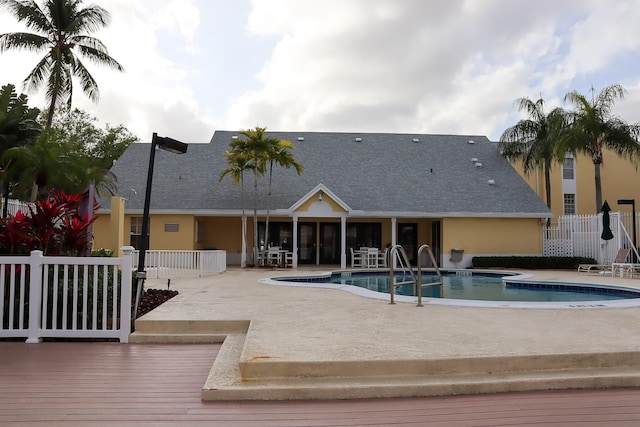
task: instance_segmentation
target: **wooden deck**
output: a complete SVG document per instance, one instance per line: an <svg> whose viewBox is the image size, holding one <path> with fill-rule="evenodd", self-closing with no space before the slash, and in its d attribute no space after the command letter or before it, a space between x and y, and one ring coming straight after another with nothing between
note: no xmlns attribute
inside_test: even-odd
<svg viewBox="0 0 640 427"><path fill-rule="evenodd" d="M220 345L85 343L51 343L29 344L14 342L0 342L0 425L134 425L139 426L148 425L280 426L473 426L538 425L571 426L583 423L593 426L640 426L640 389L516 393L506 394L424 398L336 401L248 402L204 402L200 400L201 389Z"/></svg>

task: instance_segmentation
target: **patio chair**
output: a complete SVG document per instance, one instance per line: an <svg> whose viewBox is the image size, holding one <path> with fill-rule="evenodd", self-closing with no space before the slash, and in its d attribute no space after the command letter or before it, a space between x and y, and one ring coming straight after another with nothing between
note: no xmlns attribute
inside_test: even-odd
<svg viewBox="0 0 640 427"><path fill-rule="evenodd" d="M287 267L293 267L293 257L294 253L292 251L288 251L284 253L284 266Z"/></svg>
<svg viewBox="0 0 640 427"><path fill-rule="evenodd" d="M378 248L376 248L370 247L369 249L368 247L366 254L363 254L365 258L365 263L367 268L374 268L378 267L378 259L380 252Z"/></svg>
<svg viewBox="0 0 640 427"><path fill-rule="evenodd" d="M354 268L359 267L363 267L363 253L361 252L357 252L357 253L352 249L354 248L350 248L351 256L351 267Z"/></svg>
<svg viewBox="0 0 640 427"><path fill-rule="evenodd" d="M280 264L280 247L276 246L274 246L267 249L267 260L268 264L272 265L276 265L276 266Z"/></svg>
<svg viewBox="0 0 640 427"><path fill-rule="evenodd" d="M385 250L378 253L378 267L388 267L387 262L388 255L389 251L389 248L385 248Z"/></svg>
<svg viewBox="0 0 640 427"><path fill-rule="evenodd" d="M602 264L580 264L578 267L578 273L586 272L588 274L594 273L599 274L613 274L613 263L625 263L628 256L630 252L630 248L621 248L612 263Z"/></svg>

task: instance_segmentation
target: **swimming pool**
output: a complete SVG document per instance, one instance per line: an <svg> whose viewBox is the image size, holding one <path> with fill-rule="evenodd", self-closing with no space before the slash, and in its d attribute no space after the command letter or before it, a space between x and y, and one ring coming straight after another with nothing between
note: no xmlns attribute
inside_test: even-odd
<svg viewBox="0 0 640 427"><path fill-rule="evenodd" d="M526 275L493 271L449 270L441 270L444 284L442 288L436 286L423 288L423 302L433 304L502 307L541 308L576 308L621 307L640 306L640 290L611 285L530 281ZM342 289L360 295L378 299L389 299L389 270L359 271L337 271L320 275L275 277L261 281L268 284L294 286L305 286ZM405 302L416 302L412 284L395 287L396 301ZM432 270L423 270L422 283L432 283L436 277ZM401 282L407 273L396 272L396 282Z"/></svg>

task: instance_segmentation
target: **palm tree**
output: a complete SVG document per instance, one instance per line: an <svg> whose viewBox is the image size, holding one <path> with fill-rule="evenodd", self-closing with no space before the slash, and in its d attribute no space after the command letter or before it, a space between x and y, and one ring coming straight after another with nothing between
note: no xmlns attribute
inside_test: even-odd
<svg viewBox="0 0 640 427"><path fill-rule="evenodd" d="M565 154L559 152L557 148L560 143L564 124L564 120L566 112L560 108L555 108L548 114L544 114L544 100L541 98L534 102L528 98L519 98L515 104L519 111L526 111L529 118L521 120L513 126L506 129L500 138L499 149L504 157L511 160L521 159L524 171L528 173L539 167L543 167L545 183L546 203L551 210L551 190L550 171L553 163L563 160Z"/></svg>
<svg viewBox="0 0 640 427"><path fill-rule="evenodd" d="M50 190L54 185L65 190L71 188L77 180L77 156L69 152L66 146L51 138L51 133L44 131L35 143L24 145L7 150L3 158L11 163L5 172L9 178L19 183L17 190L20 199L32 201L36 199L43 200L47 198Z"/></svg>
<svg viewBox="0 0 640 427"><path fill-rule="evenodd" d="M0 90L0 168L3 175L3 193L4 197L3 212L3 217L6 217L7 211L7 204L11 181L6 171L10 165L10 161L4 158L4 153L10 149L34 142L40 133L41 128L37 121L38 116L41 112L36 108L30 108L27 104L28 100L26 96L22 94L18 96L13 85L5 85Z"/></svg>
<svg viewBox="0 0 640 427"><path fill-rule="evenodd" d="M124 68L109 55L106 46L99 40L88 35L106 26L109 19L109 13L104 9L96 5L81 7L82 0L47 0L42 8L33 0L0 0L0 7L6 8L19 22L23 22L28 27L37 33L15 32L0 35L0 52L12 49L23 49L35 52L46 52L44 56L24 80L25 87L28 91L36 90L46 83L46 98L49 103L46 129L50 128L55 108L59 104L66 103L70 110L72 100L73 88L72 77L78 78L83 92L93 101L97 101L99 94L97 83L79 58L82 57L100 65L104 65L122 72Z"/></svg>
<svg viewBox="0 0 640 427"><path fill-rule="evenodd" d="M602 206L601 167L603 160L603 148L610 149L619 155L631 158L639 154L640 148L637 137L639 129L638 125L630 125L620 118L612 115L612 110L616 100L624 98L626 91L621 85L615 84L603 89L594 100L593 95L593 87L591 88L592 94L591 102L583 95L576 91L572 91L566 94L565 101L573 104L575 110L568 114L568 123L567 136L563 150L573 153L584 153L590 156L594 165L595 191L596 201L595 212L599 212Z"/></svg>
<svg viewBox="0 0 640 427"><path fill-rule="evenodd" d="M253 216L253 244L254 260L257 259L255 256L258 249L258 234L257 211L258 185L258 178L264 175L266 171L266 160L269 149L269 145L268 141L265 137L266 128L257 127L253 130L245 130L238 132L247 139L232 140L232 151L236 150L240 156L244 156L246 162L247 170L252 170L254 177L254 193Z"/></svg>
<svg viewBox="0 0 640 427"><path fill-rule="evenodd" d="M246 267L246 216L245 209L244 186L244 173L248 168L248 163L245 156L238 152L226 150L225 155L229 167L220 173L219 182L226 176L229 175L235 184L240 184L241 188L242 220L242 240L241 263L242 268Z"/></svg>
<svg viewBox="0 0 640 427"><path fill-rule="evenodd" d="M295 148L294 144L287 140L283 140L273 137L269 137L265 139L268 144L267 160L269 164L269 174L268 191L267 208L265 232L265 240L268 241L269 236L270 202L271 198L272 182L273 169L274 163L281 167L288 168L286 169L294 168L299 176L302 173L304 169L302 165L297 162L294 157L292 152Z"/></svg>

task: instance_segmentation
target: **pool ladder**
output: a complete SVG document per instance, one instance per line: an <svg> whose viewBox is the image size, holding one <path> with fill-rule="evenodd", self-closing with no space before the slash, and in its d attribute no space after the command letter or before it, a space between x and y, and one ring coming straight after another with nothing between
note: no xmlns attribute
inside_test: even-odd
<svg viewBox="0 0 640 427"><path fill-rule="evenodd" d="M417 306L422 308L422 288L425 287L439 285L442 292L443 282L442 276L432 251L429 245L424 244L418 249L417 256L417 278L414 273L409 261L405 249L400 245L393 245L390 251L390 260L389 264L390 274L390 304L395 304L394 297L395 286L399 286L413 284L415 295L417 290L418 299ZM438 277L438 281L422 284L422 276L421 255L426 249L432 265ZM408 279L403 278L400 282L395 282L394 265L394 260L396 260L404 272L408 271L411 277Z"/></svg>

